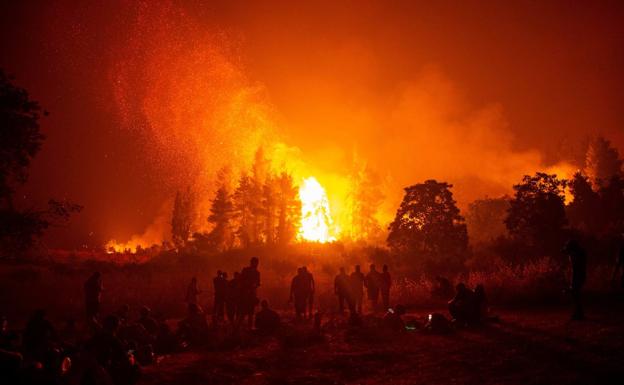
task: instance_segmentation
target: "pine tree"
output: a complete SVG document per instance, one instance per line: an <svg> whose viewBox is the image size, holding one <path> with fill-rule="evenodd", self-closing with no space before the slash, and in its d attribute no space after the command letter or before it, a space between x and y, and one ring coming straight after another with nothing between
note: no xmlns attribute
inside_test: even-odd
<svg viewBox="0 0 624 385"><path fill-rule="evenodd" d="M611 147L611 143L603 137L598 137L590 143L586 154L585 165L585 172L592 184L594 191L607 185L611 179L622 175L622 161L616 148Z"/></svg>
<svg viewBox="0 0 624 385"><path fill-rule="evenodd" d="M284 172L275 180L275 186L277 217L276 240L277 244L286 244L292 241L295 237L300 224L301 214L301 202L298 195L298 188L294 185L292 176Z"/></svg>
<svg viewBox="0 0 624 385"><path fill-rule="evenodd" d="M175 198L171 222L172 230L172 239L175 246L179 249L185 246L191 234L191 229L193 222L194 207L193 206L193 197L189 186L185 192L178 191Z"/></svg>
<svg viewBox="0 0 624 385"><path fill-rule="evenodd" d="M366 165L358 170L352 178L354 187L351 196L351 218L352 216L351 238L355 240L370 240L379 239L382 233L381 227L376 217L378 211L380 206L383 202L384 196L380 187L382 182L380 177Z"/></svg>
<svg viewBox="0 0 624 385"><path fill-rule="evenodd" d="M210 242L217 250L222 251L233 247L234 239L234 234L232 221L233 217L233 204L229 193L226 186L222 185L217 191L215 197L212 202L210 210L210 214L207 221L215 225L209 235Z"/></svg>

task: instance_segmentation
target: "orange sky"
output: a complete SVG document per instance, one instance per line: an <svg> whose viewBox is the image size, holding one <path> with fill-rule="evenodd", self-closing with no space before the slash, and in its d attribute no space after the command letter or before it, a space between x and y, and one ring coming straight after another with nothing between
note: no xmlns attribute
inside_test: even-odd
<svg viewBox="0 0 624 385"><path fill-rule="evenodd" d="M175 190L185 184L207 184L222 163L246 161L257 143L283 143L310 167L332 180L348 172L354 159L368 163L385 178L386 212L397 206L403 186L433 177L453 183L461 204L485 194L496 195L504 192L524 173L555 166L575 167L588 135L605 134L622 149L624 62L624 6L619 2L581 3L563 2L383 2L197 1L164 3L116 1L95 5L61 1L1 5L0 65L52 113L41 124L48 138L32 169L30 181L21 193L23 205L41 204L51 196L82 202L86 209L68 228L55 230L47 242L54 246L98 245L113 237L123 239L144 231L158 216Z"/></svg>

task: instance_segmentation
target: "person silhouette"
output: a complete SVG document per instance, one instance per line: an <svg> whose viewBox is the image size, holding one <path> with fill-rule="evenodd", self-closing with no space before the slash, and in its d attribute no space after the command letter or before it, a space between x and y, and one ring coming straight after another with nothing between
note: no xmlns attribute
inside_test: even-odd
<svg viewBox="0 0 624 385"><path fill-rule="evenodd" d="M362 312L362 307L363 291L365 279L364 274L361 272L360 265L356 265L355 270L350 276L351 295L354 303L354 307L357 312L361 314Z"/></svg>
<svg viewBox="0 0 624 385"><path fill-rule="evenodd" d="M371 302L371 307L373 311L377 310L379 296L381 283L381 277L380 273L376 270L376 266L373 264L371 264L369 273L365 276L365 285L367 289L368 298Z"/></svg>
<svg viewBox="0 0 624 385"><path fill-rule="evenodd" d="M265 335L269 335L275 333L279 328L281 321L279 315L273 310L269 308L268 300L263 300L261 303L261 310L256 314L255 321L255 327L259 334Z"/></svg>
<svg viewBox="0 0 624 385"><path fill-rule="evenodd" d="M225 309L226 294L228 282L227 283L226 273L219 270L216 277L213 279L214 293L214 301L213 316L216 321L221 321L224 319Z"/></svg>
<svg viewBox="0 0 624 385"><path fill-rule="evenodd" d="M188 304L192 304L199 305L198 302L198 297L202 292L198 287L197 277L192 277L191 281L188 286L185 301Z"/></svg>
<svg viewBox="0 0 624 385"><path fill-rule="evenodd" d="M349 277L346 273L344 267L340 267L340 273L335 277L334 284L334 292L338 299L339 309L340 313L344 313L344 304L345 300L348 300L349 294Z"/></svg>
<svg viewBox="0 0 624 385"><path fill-rule="evenodd" d="M101 276L101 272L94 272L87 280L84 285L85 302L86 316L88 322L96 321L99 314L100 309L101 297L101 293L103 290L103 285Z"/></svg>
<svg viewBox="0 0 624 385"><path fill-rule="evenodd" d="M295 312L297 321L302 319L302 313L305 317L306 308L308 301L308 296L309 294L306 286L308 286L307 278L304 271L302 267L297 269L297 274L293 278L291 282L291 286L290 293L289 302L294 303Z"/></svg>
<svg viewBox="0 0 624 385"><path fill-rule="evenodd" d="M381 275L381 293L384 310L388 311L390 300L390 289L392 285L392 279L387 265L383 264L383 271Z"/></svg>
<svg viewBox="0 0 624 385"><path fill-rule="evenodd" d="M586 252L576 240L570 239L566 244L563 250L564 253L568 255L570 261L571 269L570 285L569 292L572 298L574 304L574 308L571 317L572 320L583 320L585 316L582 303L581 292L586 280Z"/></svg>
<svg viewBox="0 0 624 385"><path fill-rule="evenodd" d="M253 319L256 305L259 303L257 296L257 289L260 285L260 273L258 270L259 261L257 257L253 257L250 261L250 265L246 267L241 271L240 280L240 294L241 296L239 304L239 308L241 312L241 323L246 316L248 319L248 326L250 330L253 326Z"/></svg>

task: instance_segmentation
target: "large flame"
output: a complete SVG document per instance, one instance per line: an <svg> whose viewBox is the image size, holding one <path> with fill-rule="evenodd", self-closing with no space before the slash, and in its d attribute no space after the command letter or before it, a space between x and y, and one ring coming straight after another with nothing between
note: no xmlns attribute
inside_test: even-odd
<svg viewBox="0 0 624 385"><path fill-rule="evenodd" d="M301 223L298 236L299 239L304 240L323 243L335 241L333 221L330 212L329 204L326 192L319 182L313 177L309 177L304 180L299 189L299 197L301 201Z"/></svg>

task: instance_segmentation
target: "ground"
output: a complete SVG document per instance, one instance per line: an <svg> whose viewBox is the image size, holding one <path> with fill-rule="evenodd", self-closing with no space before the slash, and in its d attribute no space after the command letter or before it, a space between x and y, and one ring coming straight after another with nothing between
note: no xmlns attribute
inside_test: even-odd
<svg viewBox="0 0 624 385"><path fill-rule="evenodd" d="M275 338L251 347L224 352L202 350L180 353L166 357L157 365L145 368L141 384L482 384L622 384L624 380L624 302L611 302L588 307L588 320L580 322L568 322L569 309L561 307L535 310L522 309L498 311L500 322L469 330L463 330L447 335L431 335L421 331L408 332L386 339L361 333L349 333L342 327L330 328L325 334L325 341L299 348L287 348ZM408 315L423 320L428 311L415 311Z"/></svg>

